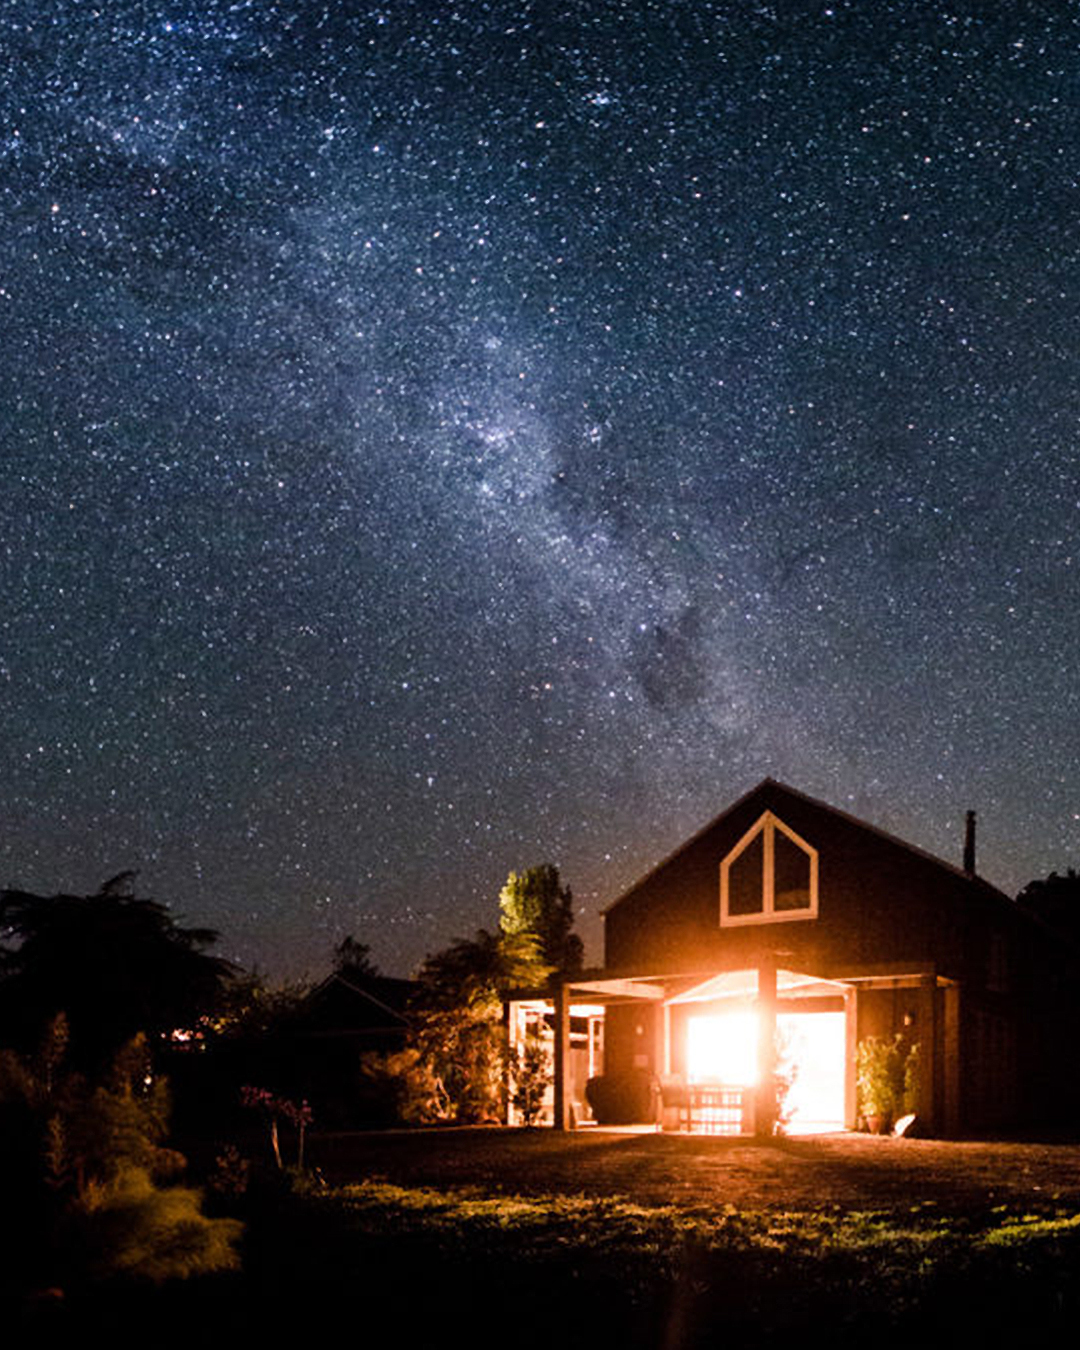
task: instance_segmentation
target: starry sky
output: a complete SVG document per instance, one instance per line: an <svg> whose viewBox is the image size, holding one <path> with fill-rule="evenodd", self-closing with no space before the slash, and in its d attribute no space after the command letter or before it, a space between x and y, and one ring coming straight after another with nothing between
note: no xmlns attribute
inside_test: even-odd
<svg viewBox="0 0 1080 1350"><path fill-rule="evenodd" d="M1080 859L1080 10L1066 3L752 0L386 0L380 5L267 0L6 0L0 32L0 884L84 893L124 867L184 920L221 929L220 953L276 976L323 973L335 943L351 932L389 973L408 974L426 953L495 920L506 873L550 859L573 888L590 961L602 958L600 908L764 775L772 775L958 862L965 809L979 810L979 871L1007 891Z"/></svg>

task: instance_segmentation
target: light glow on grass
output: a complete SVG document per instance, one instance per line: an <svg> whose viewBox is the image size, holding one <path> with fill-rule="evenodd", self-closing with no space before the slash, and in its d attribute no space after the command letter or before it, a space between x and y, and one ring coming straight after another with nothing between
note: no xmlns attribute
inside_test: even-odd
<svg viewBox="0 0 1080 1350"><path fill-rule="evenodd" d="M727 1205L706 1193L685 1194L679 1203L643 1204L620 1194L501 1194L482 1189L415 1187L378 1182L311 1192L259 1222L276 1221L271 1244L264 1234L253 1249L276 1252L269 1268L245 1261L244 1308L264 1308L282 1280L281 1247L292 1265L318 1269L317 1292L326 1297L327 1271L340 1273L329 1293L345 1301L360 1287L383 1318L407 1312L410 1343L437 1344L475 1339L478 1306L504 1326L519 1320L514 1344L535 1350L572 1339L573 1344L616 1345L635 1350L661 1345L782 1345L832 1322L848 1340L890 1340L915 1345L941 1341L1001 1340L1053 1345L1074 1338L1079 1307L1075 1276L1080 1251L1080 1214L1025 1204L939 1214L929 1202L852 1211L824 1176L813 1211ZM424 1270L425 1299L416 1300L416 1270ZM672 1141L648 1138L662 1150Z"/></svg>

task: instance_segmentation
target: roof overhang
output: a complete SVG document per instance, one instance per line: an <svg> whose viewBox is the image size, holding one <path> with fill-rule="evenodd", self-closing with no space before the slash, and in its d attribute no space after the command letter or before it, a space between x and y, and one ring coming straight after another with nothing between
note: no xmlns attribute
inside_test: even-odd
<svg viewBox="0 0 1080 1350"><path fill-rule="evenodd" d="M709 1002L729 998L753 998L758 994L758 971L753 968L726 972L712 976L670 997L667 1002L674 1004ZM835 997L844 993L847 986L843 982L823 979L810 974L782 969L776 971L777 997Z"/></svg>

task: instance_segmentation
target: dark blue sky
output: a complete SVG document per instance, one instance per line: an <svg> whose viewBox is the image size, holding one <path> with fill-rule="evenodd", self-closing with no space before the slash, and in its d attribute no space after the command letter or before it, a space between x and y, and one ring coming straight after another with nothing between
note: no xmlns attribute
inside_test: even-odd
<svg viewBox="0 0 1080 1350"><path fill-rule="evenodd" d="M186 919L222 929L222 952L275 973L317 971L346 932L370 943L384 969L404 974L427 952L496 919L496 894L509 869L554 860L576 892L591 959L600 958L598 910L635 877L768 772L955 860L967 807L980 811L980 870L1005 889L1080 861L1080 17L1072 6L1040 3L658 3L112 4L11 0L0 14L0 884L85 891L124 867Z"/></svg>

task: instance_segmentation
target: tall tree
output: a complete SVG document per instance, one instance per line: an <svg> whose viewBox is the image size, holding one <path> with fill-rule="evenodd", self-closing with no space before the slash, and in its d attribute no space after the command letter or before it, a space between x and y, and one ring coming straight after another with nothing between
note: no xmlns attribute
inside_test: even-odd
<svg viewBox="0 0 1080 1350"><path fill-rule="evenodd" d="M582 943L574 933L571 889L562 886L556 866L546 864L509 877L500 895L500 922L497 934L482 929L471 939L460 939L426 959L418 975L418 991L410 1007L411 1027L407 1052L381 1067L404 1078L405 1113L411 1118L450 1118L467 1123L503 1119L507 1076L507 1049L502 1014L504 996L511 992L542 987L553 973L571 974L581 968Z"/></svg>
<svg viewBox="0 0 1080 1350"><path fill-rule="evenodd" d="M371 950L368 944L359 942L349 934L334 949L334 970L336 974L355 977L376 976L380 973L377 966L371 957Z"/></svg>
<svg viewBox="0 0 1080 1350"><path fill-rule="evenodd" d="M545 979L550 969L539 959L537 939L530 933L494 934L480 929L473 939L459 939L442 951L427 957L418 975L419 988L410 1009L410 1045L423 1072L424 1091L442 1115L464 1122L497 1121L503 1117L505 1046L502 1021L502 997L511 989L535 986Z"/></svg>
<svg viewBox="0 0 1080 1350"><path fill-rule="evenodd" d="M212 929L180 927L163 905L129 894L132 872L110 880L94 895L44 897L17 890L0 891L0 1025L5 1043L27 1050L54 1016L63 1011L70 1027L72 1061L82 1067L100 1066L140 1031L152 1039L178 1028L187 1028L218 1005L234 969L230 963L207 952L218 936Z"/></svg>
<svg viewBox="0 0 1080 1350"><path fill-rule="evenodd" d="M561 884L558 868L547 862L519 873L511 872L500 894L500 932L507 936L531 935L536 939L541 960L553 970L565 976L580 972L584 947L580 937L573 932L574 916L571 888Z"/></svg>

